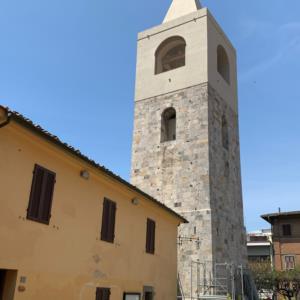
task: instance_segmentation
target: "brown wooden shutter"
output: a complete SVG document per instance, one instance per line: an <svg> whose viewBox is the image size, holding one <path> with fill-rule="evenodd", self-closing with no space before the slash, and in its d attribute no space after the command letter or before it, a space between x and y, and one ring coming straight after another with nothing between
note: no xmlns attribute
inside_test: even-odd
<svg viewBox="0 0 300 300"><path fill-rule="evenodd" d="M55 174L51 172L47 171L46 171L44 175L44 193L42 197L41 202L40 216L42 220L49 223L51 216L51 212L53 195L55 182Z"/></svg>
<svg viewBox="0 0 300 300"><path fill-rule="evenodd" d="M107 240L108 223L109 215L109 204L107 199L104 199L103 206L102 220L101 235L101 239L105 241Z"/></svg>
<svg viewBox="0 0 300 300"><path fill-rule="evenodd" d="M40 199L42 194L42 190L44 173L44 169L37 165L36 164L33 173L33 177L31 190L29 204L27 213L27 217L30 218L38 219L39 211Z"/></svg>
<svg viewBox="0 0 300 300"><path fill-rule="evenodd" d="M147 253L154 254L155 252L155 231L156 225L154 221L150 219L147 219L147 225L146 242L146 251Z"/></svg>
<svg viewBox="0 0 300 300"><path fill-rule="evenodd" d="M102 240L113 243L114 242L115 234L115 227L116 207L116 203L110 200L106 199L104 199L103 206L102 222L101 235L101 240Z"/></svg>
<svg viewBox="0 0 300 300"><path fill-rule="evenodd" d="M52 202L54 189L56 175L55 173L44 168L38 165L35 165L33 176L32 186L27 214L27 218L36 221L44 223L49 224L51 213Z"/></svg>
<svg viewBox="0 0 300 300"><path fill-rule="evenodd" d="M151 253L153 253L154 255L155 251L155 233L156 225L154 221L152 221L151 224L151 250L150 248Z"/></svg>
<svg viewBox="0 0 300 300"><path fill-rule="evenodd" d="M151 240L150 231L150 221L151 220L147 219L147 224L146 239L146 252L149 253L150 251L150 238Z"/></svg>
<svg viewBox="0 0 300 300"><path fill-rule="evenodd" d="M116 207L116 203L114 202L110 202L109 213L109 217L108 234L108 241L112 242L112 243L114 242L115 234L115 225Z"/></svg>

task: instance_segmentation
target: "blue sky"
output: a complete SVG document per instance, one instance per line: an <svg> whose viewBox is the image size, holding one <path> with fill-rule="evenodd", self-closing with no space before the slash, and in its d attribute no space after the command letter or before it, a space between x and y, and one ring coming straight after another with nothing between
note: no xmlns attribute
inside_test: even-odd
<svg viewBox="0 0 300 300"><path fill-rule="evenodd" d="M133 117L133 106L135 71L136 41L137 32L161 23L171 0L130 0L126 1L82 0L1 0L0 5L0 103L22 113L123 177L129 179ZM263 213L276 211L280 206L282 210L299 210L300 180L300 113L300 0L256 0L248 1L234 0L203 0L202 4L209 8L234 44L238 53L240 120L241 149L245 219L248 230L253 230L269 226L258 217Z"/></svg>

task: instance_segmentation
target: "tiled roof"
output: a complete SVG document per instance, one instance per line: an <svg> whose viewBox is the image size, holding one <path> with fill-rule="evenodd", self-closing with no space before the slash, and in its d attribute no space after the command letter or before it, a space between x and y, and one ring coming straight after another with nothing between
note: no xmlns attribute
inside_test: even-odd
<svg viewBox="0 0 300 300"><path fill-rule="evenodd" d="M37 134L41 137L45 139L80 159L104 173L132 190L138 193L147 199L178 218L184 223L189 223L186 219L162 203L133 185L128 182L105 167L88 157L82 153L77 149L66 143L62 141L56 136L44 129L40 126L34 123L29 119L25 117L21 114L15 111L10 110L9 108L0 106L0 108L8 110L7 111L9 119L14 121L26 128Z"/></svg>

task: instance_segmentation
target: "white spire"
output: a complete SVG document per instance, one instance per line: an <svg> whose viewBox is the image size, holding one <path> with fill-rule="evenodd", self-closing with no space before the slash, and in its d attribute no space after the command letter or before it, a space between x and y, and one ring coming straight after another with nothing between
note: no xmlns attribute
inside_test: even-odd
<svg viewBox="0 0 300 300"><path fill-rule="evenodd" d="M171 5L165 18L163 22L164 23L180 17L196 11L200 9L201 9L201 5L199 1L200 0L173 0Z"/></svg>

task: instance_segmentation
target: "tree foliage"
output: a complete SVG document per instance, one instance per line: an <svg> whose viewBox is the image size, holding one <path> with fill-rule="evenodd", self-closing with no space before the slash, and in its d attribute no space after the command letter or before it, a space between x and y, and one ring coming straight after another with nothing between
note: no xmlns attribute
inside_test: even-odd
<svg viewBox="0 0 300 300"><path fill-rule="evenodd" d="M260 262L258 263L252 263L250 266L254 279L257 288L259 292L267 291L271 291L275 294L279 294L283 295L286 299L290 299L295 298L296 300L300 293L300 269L289 270L281 271L272 270L269 262Z"/></svg>

